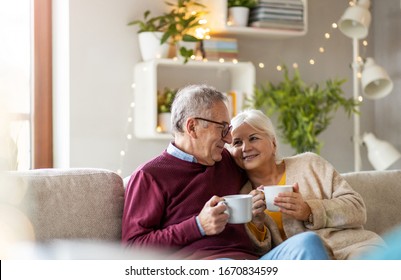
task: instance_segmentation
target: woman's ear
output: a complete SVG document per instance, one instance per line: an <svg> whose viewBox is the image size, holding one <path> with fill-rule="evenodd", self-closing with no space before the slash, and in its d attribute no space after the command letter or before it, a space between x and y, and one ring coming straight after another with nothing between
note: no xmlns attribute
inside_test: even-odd
<svg viewBox="0 0 401 280"><path fill-rule="evenodd" d="M275 137L272 141L273 150L273 154L276 155L277 146Z"/></svg>

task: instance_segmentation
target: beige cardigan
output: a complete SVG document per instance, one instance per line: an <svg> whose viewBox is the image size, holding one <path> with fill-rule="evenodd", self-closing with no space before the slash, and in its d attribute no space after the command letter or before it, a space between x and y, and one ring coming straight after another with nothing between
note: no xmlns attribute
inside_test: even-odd
<svg viewBox="0 0 401 280"><path fill-rule="evenodd" d="M286 184L291 184L298 183L301 194L310 207L313 215L313 224L299 221L285 214L282 216L284 230L288 238L298 233L311 230L316 232L332 250L335 259L347 259L358 258L358 255L365 250L381 246L385 246L383 241L376 233L369 231L363 229L363 225L366 221L366 212L365 205L361 196L351 188L351 187L334 168L331 164L321 157L313 153L308 152L284 159L286 171ZM268 215L266 215L265 224L269 230L266 239L262 242L258 242L252 233L248 232L260 250L268 251L282 242L277 225ZM242 193L249 193L251 189L250 183L243 188Z"/></svg>

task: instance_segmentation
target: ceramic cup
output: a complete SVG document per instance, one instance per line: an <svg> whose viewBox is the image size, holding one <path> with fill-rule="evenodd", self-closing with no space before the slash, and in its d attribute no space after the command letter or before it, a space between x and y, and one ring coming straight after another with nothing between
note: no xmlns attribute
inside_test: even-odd
<svg viewBox="0 0 401 280"><path fill-rule="evenodd" d="M263 190L265 195L266 206L267 210L271 211L272 212L277 212L279 211L279 207L275 205L274 206L274 201L275 197L277 197L279 193L286 192L292 192L293 190L292 185L273 185L271 186L264 186Z"/></svg>
<svg viewBox="0 0 401 280"><path fill-rule="evenodd" d="M246 194L238 194L236 195L232 195L224 196L224 201L219 202L219 204L224 203L227 207L226 213L228 213L230 217L229 218L228 223L235 224L240 224L250 222L252 219L252 195Z"/></svg>

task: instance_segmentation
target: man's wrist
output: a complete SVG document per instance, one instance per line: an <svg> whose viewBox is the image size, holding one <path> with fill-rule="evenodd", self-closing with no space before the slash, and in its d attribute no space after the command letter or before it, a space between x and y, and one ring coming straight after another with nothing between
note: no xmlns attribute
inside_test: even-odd
<svg viewBox="0 0 401 280"><path fill-rule="evenodd" d="M196 222L199 230L202 236L205 236L206 234L200 222L199 216L196 216Z"/></svg>

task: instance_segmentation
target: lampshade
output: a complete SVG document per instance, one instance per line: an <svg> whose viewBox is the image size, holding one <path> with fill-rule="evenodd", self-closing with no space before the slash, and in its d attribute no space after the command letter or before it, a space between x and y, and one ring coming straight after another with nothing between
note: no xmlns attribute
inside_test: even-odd
<svg viewBox="0 0 401 280"><path fill-rule="evenodd" d="M400 152L395 149L392 145L385 141L377 139L372 133L365 133L363 136L363 141L366 145L368 150L368 158L373 167L377 170L385 170L398 160L401 156Z"/></svg>
<svg viewBox="0 0 401 280"><path fill-rule="evenodd" d="M339 21L338 26L341 32L345 35L351 38L361 39L366 37L368 34L369 27L371 20L371 15L369 11L370 1L368 0L360 0L353 6L348 7Z"/></svg>
<svg viewBox="0 0 401 280"><path fill-rule="evenodd" d="M364 93L366 97L372 99L376 99L381 98L387 95L392 91L393 87L393 83L384 69L376 64L372 58L367 58L364 67L361 80L362 84L362 88Z"/></svg>

